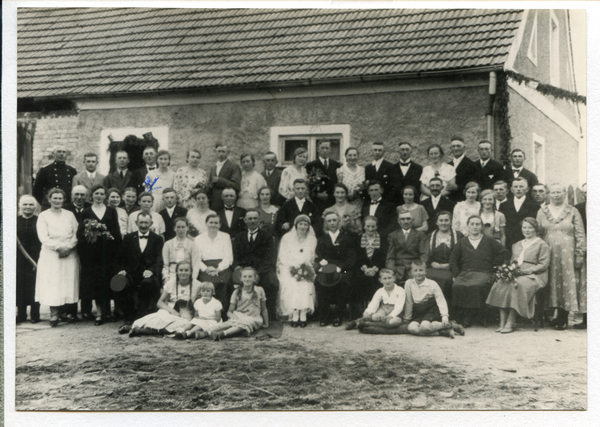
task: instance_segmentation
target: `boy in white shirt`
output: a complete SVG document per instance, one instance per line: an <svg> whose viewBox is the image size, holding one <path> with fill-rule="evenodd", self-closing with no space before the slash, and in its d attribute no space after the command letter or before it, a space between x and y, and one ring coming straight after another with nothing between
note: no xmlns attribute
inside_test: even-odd
<svg viewBox="0 0 600 427"><path fill-rule="evenodd" d="M383 287L377 290L368 306L364 312L363 317L348 323L345 327L346 330L357 328L361 329L367 326L385 327L390 329L398 327L402 322L401 314L404 308L405 300L405 290L395 284L395 275L393 270L386 268L382 268L379 272L379 280Z"/></svg>
<svg viewBox="0 0 600 427"><path fill-rule="evenodd" d="M459 335L464 335L464 330L461 325L451 323L449 319L448 308L447 303L439 286L436 282L425 277L426 271L426 264L419 260L413 262L411 266L412 278L406 281L405 285L406 299L404 314L404 318L406 322L410 322L408 326L408 332L414 335L438 335L454 338L454 327Z"/></svg>

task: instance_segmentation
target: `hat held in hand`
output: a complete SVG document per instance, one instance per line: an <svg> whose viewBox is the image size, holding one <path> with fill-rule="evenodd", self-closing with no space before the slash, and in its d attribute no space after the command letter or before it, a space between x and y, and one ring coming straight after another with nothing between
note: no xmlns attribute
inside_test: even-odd
<svg viewBox="0 0 600 427"><path fill-rule="evenodd" d="M337 272L337 265L330 263L321 268L321 270L318 274L317 279L320 284L325 287L331 287L337 285L341 280L342 274Z"/></svg>
<svg viewBox="0 0 600 427"><path fill-rule="evenodd" d="M123 290L127 285L128 280L126 276L120 274L116 274L111 280L110 285L111 289L115 292L119 292Z"/></svg>

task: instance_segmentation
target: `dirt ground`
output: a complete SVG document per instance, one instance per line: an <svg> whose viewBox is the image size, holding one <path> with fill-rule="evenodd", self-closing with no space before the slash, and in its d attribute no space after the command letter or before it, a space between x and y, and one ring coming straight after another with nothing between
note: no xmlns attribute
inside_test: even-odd
<svg viewBox="0 0 600 427"><path fill-rule="evenodd" d="M110 323L97 327L87 322L50 328L47 314L40 324L22 323L16 327L16 410L124 411L237 410L467 410L471 409L524 410L585 410L587 406L587 332L578 330L557 331L547 328L535 332L531 325L523 325L513 334L499 335L493 326L468 328L466 336L457 338L367 335L312 323L305 329L284 326L282 338L262 341L251 338L234 338L223 341L180 341L159 337L130 337L117 334L118 323Z"/></svg>

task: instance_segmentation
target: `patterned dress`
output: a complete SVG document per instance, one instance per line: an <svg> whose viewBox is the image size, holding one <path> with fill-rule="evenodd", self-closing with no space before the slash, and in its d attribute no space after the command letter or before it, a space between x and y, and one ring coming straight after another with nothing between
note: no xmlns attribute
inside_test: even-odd
<svg viewBox="0 0 600 427"><path fill-rule="evenodd" d="M241 185L237 206L241 207L245 209L255 208L259 205L258 194L258 190L263 187L267 186L267 182L262 175L254 170L248 172L244 171L242 172Z"/></svg>
<svg viewBox="0 0 600 427"><path fill-rule="evenodd" d="M577 311L581 313L587 313L587 280L581 280L585 275L586 264L579 270L575 268L575 256L585 257L586 251L586 239L582 220L578 211L572 206L566 204L558 218L554 218L547 205L542 205L536 217L541 229L541 235L551 248L551 258L549 272L549 306L561 308L568 311Z"/></svg>
<svg viewBox="0 0 600 427"><path fill-rule="evenodd" d="M294 198L293 183L298 178L307 179L307 170L303 166L299 172L294 165L290 165L283 170L280 183L279 189L279 193L288 200Z"/></svg>
<svg viewBox="0 0 600 427"><path fill-rule="evenodd" d="M338 181L344 184L348 187L348 201L359 208L359 212L362 207L363 201L356 192L356 187L362 184L365 180L365 168L361 166L357 166L356 170L353 171L345 164L336 170Z"/></svg>
<svg viewBox="0 0 600 427"><path fill-rule="evenodd" d="M190 197L190 191L199 183L206 185L208 184L208 175L206 171L202 169L192 169L186 166L179 169L176 171L173 187L178 196L178 203L183 206L184 202Z"/></svg>
<svg viewBox="0 0 600 427"><path fill-rule="evenodd" d="M465 235L468 235L468 231L467 222L469 217L475 215L479 215L481 206L479 202L475 202L474 206L469 206L465 200L456 204L454 208L452 222L452 229L458 231L459 231Z"/></svg>

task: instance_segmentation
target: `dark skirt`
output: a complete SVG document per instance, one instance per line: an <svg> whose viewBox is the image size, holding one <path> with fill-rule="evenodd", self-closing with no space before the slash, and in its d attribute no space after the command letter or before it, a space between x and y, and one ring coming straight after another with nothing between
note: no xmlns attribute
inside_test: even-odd
<svg viewBox="0 0 600 427"><path fill-rule="evenodd" d="M453 279L451 270L444 270L428 267L426 273L427 278L435 281L440 287L444 295L446 301L451 301Z"/></svg>
<svg viewBox="0 0 600 427"><path fill-rule="evenodd" d="M17 252L17 270L16 303L17 306L24 306L31 305L35 303L36 272L33 268L33 264L19 252Z"/></svg>
<svg viewBox="0 0 600 427"><path fill-rule="evenodd" d="M454 307L478 309L484 308L486 300L494 280L494 275L490 272L462 271L456 278L452 287L452 301Z"/></svg>
<svg viewBox="0 0 600 427"><path fill-rule="evenodd" d="M224 321L229 307L229 298L231 294L231 289L228 289L230 283L232 279L232 272L230 268L227 268L219 273L218 276L212 276L204 272L200 272L197 279L201 282L210 282L214 284L215 289L215 293L214 297L221 302L223 309L222 315ZM213 267L217 268L222 259L217 259L215 260L203 260L203 263L209 267Z"/></svg>
<svg viewBox="0 0 600 427"><path fill-rule="evenodd" d="M413 303L413 312L411 322L416 322L421 323L422 321L426 321L431 322L436 321L441 322L441 316L437 302L435 298L431 298L425 302L417 303Z"/></svg>

